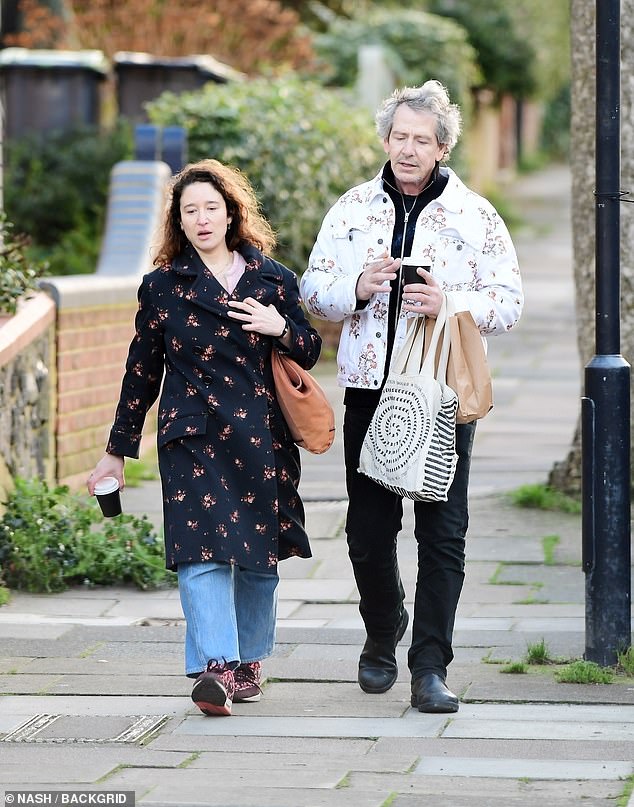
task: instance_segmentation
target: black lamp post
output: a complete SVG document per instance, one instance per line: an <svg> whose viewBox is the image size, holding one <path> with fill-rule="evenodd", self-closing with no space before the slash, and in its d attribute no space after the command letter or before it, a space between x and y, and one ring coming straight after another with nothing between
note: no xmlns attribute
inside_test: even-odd
<svg viewBox="0 0 634 807"><path fill-rule="evenodd" d="M585 395L582 399L583 567L586 577L585 595L586 659L605 666L616 663L618 653L631 645L630 452L630 366L620 354L620 106L620 0L596 0L596 315L596 353L585 369Z"/></svg>

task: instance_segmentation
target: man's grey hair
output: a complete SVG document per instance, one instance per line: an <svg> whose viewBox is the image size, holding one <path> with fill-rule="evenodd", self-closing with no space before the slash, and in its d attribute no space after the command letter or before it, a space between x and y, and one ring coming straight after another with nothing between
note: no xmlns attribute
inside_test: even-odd
<svg viewBox="0 0 634 807"><path fill-rule="evenodd" d="M384 101L377 111L375 119L377 133L381 139L387 139L391 132L396 111L401 104L405 104L413 110L431 112L436 118L436 134L439 144L445 145L445 160L449 155L460 135L462 118L458 105L451 103L446 89L438 80L429 80L420 86L397 89Z"/></svg>

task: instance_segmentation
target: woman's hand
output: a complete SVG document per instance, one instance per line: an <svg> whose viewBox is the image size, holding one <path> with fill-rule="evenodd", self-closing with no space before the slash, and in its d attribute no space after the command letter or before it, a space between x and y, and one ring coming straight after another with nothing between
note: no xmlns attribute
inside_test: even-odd
<svg viewBox="0 0 634 807"><path fill-rule="evenodd" d="M122 491L125 485L124 470L124 457L116 455L105 454L97 464L88 478L86 483L89 494L94 496L94 488L97 482L105 477L110 476L115 477L119 483L120 488Z"/></svg>
<svg viewBox="0 0 634 807"><path fill-rule="evenodd" d="M408 284L403 287L403 300L402 307L405 312L414 313L436 319L442 305L444 293L441 287L430 272L421 266L419 273L424 278L424 282Z"/></svg>
<svg viewBox="0 0 634 807"><path fill-rule="evenodd" d="M248 297L241 301L230 300L228 304L236 310L228 311L229 316L243 323L242 328L246 331L252 331L278 338L286 326L286 320L273 304L264 306L253 298Z"/></svg>

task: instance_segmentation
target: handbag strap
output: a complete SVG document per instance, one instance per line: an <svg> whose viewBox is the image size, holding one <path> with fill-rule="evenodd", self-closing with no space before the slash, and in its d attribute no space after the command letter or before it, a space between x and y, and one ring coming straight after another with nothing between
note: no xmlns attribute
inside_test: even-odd
<svg viewBox="0 0 634 807"><path fill-rule="evenodd" d="M391 372L400 375L407 371L408 367L411 367L413 361L417 364L416 373L420 372L420 359L424 342L424 334L421 335L421 324L425 319L422 317L417 317L407 332L406 337L397 355L393 358Z"/></svg>
<svg viewBox="0 0 634 807"><path fill-rule="evenodd" d="M422 374L436 376L439 381L445 382L450 344L449 328L445 327L447 319L447 302L444 294L441 308L435 321L427 352L423 360L425 337L425 317L417 317L413 326L409 330L404 343L393 363L392 370L397 374L417 375ZM434 372L434 365L438 344L442 337L442 343L437 372Z"/></svg>
<svg viewBox="0 0 634 807"><path fill-rule="evenodd" d="M448 326L447 307L447 296L443 293L443 301L434 325L432 335L429 341L429 346L422 364L421 373L435 376L440 383L445 384L450 346L450 330ZM436 371L434 372L438 343L442 337L441 349ZM421 329L424 337L424 320Z"/></svg>

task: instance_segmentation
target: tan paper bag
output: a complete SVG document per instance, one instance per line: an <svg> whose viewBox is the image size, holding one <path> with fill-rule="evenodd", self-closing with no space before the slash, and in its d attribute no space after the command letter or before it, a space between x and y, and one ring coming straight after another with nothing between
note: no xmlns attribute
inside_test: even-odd
<svg viewBox="0 0 634 807"><path fill-rule="evenodd" d="M448 310L447 325L450 329L450 349L446 377L447 383L458 395L457 423L467 423L484 417L493 408L492 382L488 363L482 339L474 319L469 311L456 312L450 293L447 294ZM434 319L426 321L426 346L429 342L428 337L433 329Z"/></svg>

